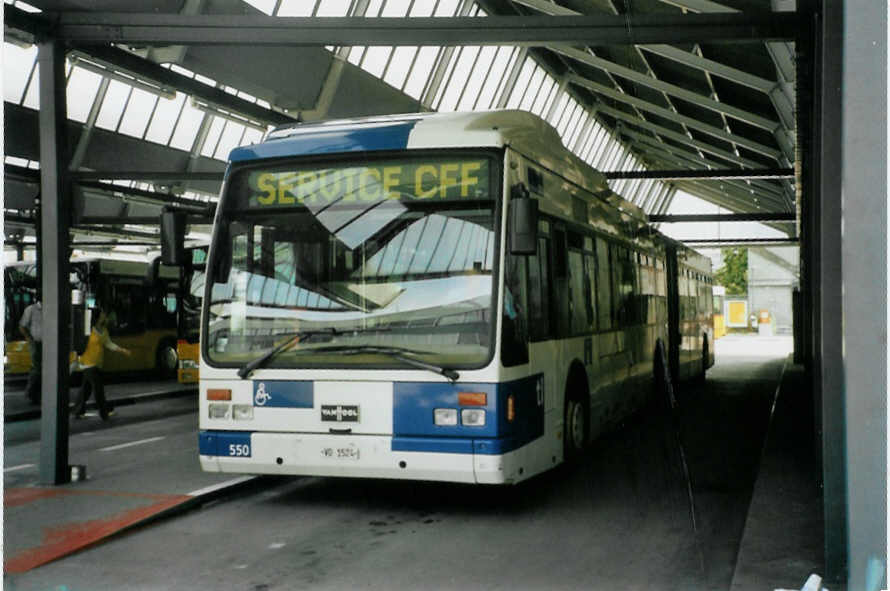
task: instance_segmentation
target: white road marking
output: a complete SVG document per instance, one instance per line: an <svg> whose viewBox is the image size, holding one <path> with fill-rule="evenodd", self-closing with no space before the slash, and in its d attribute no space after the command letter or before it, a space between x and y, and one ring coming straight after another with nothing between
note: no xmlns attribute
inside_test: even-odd
<svg viewBox="0 0 890 591"><path fill-rule="evenodd" d="M285 544L284 543L276 542L277 543L273 543L268 546L269 549L279 549L285 546Z"/></svg>
<svg viewBox="0 0 890 591"><path fill-rule="evenodd" d="M4 469L4 473L10 472L17 471L33 467L36 465L34 464L22 464L24 465L20 465L7 468Z"/></svg>
<svg viewBox="0 0 890 591"><path fill-rule="evenodd" d="M129 447L153 442L165 439L165 436L157 436L159 437L154 437L122 444L101 448L97 451L112 451L121 449Z"/></svg>
<svg viewBox="0 0 890 591"><path fill-rule="evenodd" d="M203 488L187 493L190 496L200 496L206 494L231 486L254 479L257 476L243 476Z"/></svg>

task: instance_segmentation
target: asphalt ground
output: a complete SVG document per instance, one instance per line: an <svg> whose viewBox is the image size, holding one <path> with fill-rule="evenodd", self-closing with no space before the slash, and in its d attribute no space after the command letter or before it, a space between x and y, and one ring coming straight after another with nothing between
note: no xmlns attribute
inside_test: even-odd
<svg viewBox="0 0 890 591"><path fill-rule="evenodd" d="M653 407L634 416L617 430L600 438L576 465L560 468L510 489L399 481L316 478L268 478L242 482L229 489L225 480L199 488L198 481L207 477L197 469L196 420L188 414L139 423L106 426L96 419L102 430L72 436L72 460L88 466L89 481L68 485L68 490L106 491L102 494L64 494L33 501L23 492L7 510L6 547L15 549L28 540L58 541L60 532L111 522L122 527L29 570L4 575L8 589L182 589L395 589L730 589L744 532L775 391L787 356L782 341L717 342L718 363L703 384L686 386L679 392L680 408L675 414ZM34 457L35 441L14 445L5 462L5 471ZM7 489L30 488L35 474L25 468L3 473ZM17 509L42 503L58 503L54 512ZM152 513L145 519L124 523L141 512ZM92 498L87 509L70 504ZM764 590L779 587L761 579Z"/></svg>

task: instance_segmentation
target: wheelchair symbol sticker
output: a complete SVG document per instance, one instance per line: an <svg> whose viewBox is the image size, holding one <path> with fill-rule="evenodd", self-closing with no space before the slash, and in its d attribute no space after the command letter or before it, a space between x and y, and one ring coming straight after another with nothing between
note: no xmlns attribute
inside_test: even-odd
<svg viewBox="0 0 890 591"><path fill-rule="evenodd" d="M266 391L264 382L260 382L256 388L255 397L255 404L259 406L263 406L271 399L271 395Z"/></svg>

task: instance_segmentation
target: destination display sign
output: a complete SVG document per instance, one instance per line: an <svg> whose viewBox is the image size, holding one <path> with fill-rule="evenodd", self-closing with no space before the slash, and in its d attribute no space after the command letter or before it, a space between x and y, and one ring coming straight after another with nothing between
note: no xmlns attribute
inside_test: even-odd
<svg viewBox="0 0 890 591"><path fill-rule="evenodd" d="M320 169L307 169L283 168L251 170L246 175L247 188L237 191L239 206L252 209L305 206L312 210L335 203L372 203L388 199L411 200L453 200L490 198L490 166L487 158L430 159L375 162L358 166L354 164Z"/></svg>

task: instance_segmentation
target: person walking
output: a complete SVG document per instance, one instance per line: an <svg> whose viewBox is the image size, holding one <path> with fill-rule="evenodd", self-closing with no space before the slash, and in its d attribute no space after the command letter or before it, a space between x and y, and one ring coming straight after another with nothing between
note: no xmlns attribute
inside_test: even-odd
<svg viewBox="0 0 890 591"><path fill-rule="evenodd" d="M100 310L98 317L91 331L86 348L78 360L78 366L83 372L83 382L75 403L73 411L75 418L85 418L86 404L92 389L95 393L96 400L102 420L107 421L113 413L113 409L106 401L104 391L104 382L102 372L105 348L131 356L132 352L112 342L108 332L108 318L104 310Z"/></svg>
<svg viewBox="0 0 890 591"><path fill-rule="evenodd" d="M39 299L26 307L19 322L19 330L28 343L31 365L28 375L26 390L27 397L34 404L39 405L41 401L42 335L42 305Z"/></svg>

